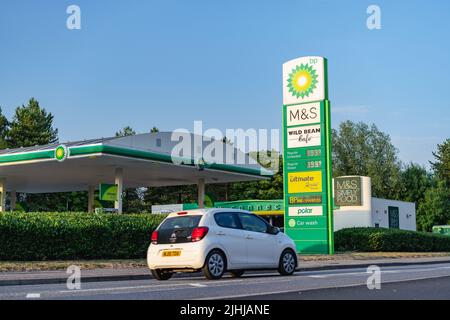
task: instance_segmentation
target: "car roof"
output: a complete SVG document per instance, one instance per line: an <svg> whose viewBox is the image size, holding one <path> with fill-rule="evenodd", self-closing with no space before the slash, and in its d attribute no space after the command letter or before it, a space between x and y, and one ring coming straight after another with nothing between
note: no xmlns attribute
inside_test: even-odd
<svg viewBox="0 0 450 320"><path fill-rule="evenodd" d="M244 210L239 209L223 208L207 208L203 209L200 209L186 210L174 212L170 213L167 217L171 217L180 216L180 212L187 216L192 215L205 215L209 213L226 212L237 212L253 214L252 212Z"/></svg>

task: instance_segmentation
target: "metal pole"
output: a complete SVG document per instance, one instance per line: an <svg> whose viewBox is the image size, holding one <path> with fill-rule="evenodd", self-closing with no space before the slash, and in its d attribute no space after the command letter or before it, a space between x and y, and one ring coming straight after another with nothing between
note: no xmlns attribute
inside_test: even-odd
<svg viewBox="0 0 450 320"><path fill-rule="evenodd" d="M117 201L115 201L115 208L120 215L123 211L123 201L122 197L123 189L123 169L121 168L116 168L115 173L115 184L118 186L117 191Z"/></svg>
<svg viewBox="0 0 450 320"><path fill-rule="evenodd" d="M204 208L205 190L205 180L204 178L200 178L198 181L198 207L200 208Z"/></svg>
<svg viewBox="0 0 450 320"><path fill-rule="evenodd" d="M95 191L95 187L93 186L89 186L88 191L88 211L89 213L93 213L94 211L94 203Z"/></svg>
<svg viewBox="0 0 450 320"><path fill-rule="evenodd" d="M5 212L6 210L5 206L6 202L6 179L4 178L0 178L0 212Z"/></svg>
<svg viewBox="0 0 450 320"><path fill-rule="evenodd" d="M12 190L10 194L11 199L10 200L10 209L11 211L15 211L16 207L16 203L17 195L16 190Z"/></svg>

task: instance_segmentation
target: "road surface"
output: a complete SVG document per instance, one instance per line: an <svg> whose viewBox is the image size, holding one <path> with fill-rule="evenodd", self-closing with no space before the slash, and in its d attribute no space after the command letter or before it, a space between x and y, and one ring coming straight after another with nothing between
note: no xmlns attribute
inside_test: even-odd
<svg viewBox="0 0 450 320"><path fill-rule="evenodd" d="M413 265L381 268L381 289L368 290L367 281L370 275L365 268L295 272L294 276L283 277L274 272L255 272L249 273L238 279L233 279L227 276L217 281L206 280L201 274L188 277L175 277L167 281L146 280L126 281L92 282L83 283L81 278L81 290L69 290L65 284L30 285L14 286L0 286L0 299L55 299L59 300L76 299L90 300L107 299L129 299L133 300L148 299L187 299L191 300L218 299L260 299L264 300L289 299L450 299L450 262L441 264Z"/></svg>

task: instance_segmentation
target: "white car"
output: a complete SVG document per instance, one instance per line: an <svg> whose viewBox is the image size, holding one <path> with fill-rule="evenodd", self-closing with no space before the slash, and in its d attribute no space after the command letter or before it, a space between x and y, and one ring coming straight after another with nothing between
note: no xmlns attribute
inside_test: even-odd
<svg viewBox="0 0 450 320"><path fill-rule="evenodd" d="M297 267L297 256L294 242L277 228L272 226L260 217L247 211L231 209L222 209L214 208L185 211L169 214L166 218L152 234L151 241L147 254L147 263L154 277L159 280L169 280L174 272L193 272L202 271L208 279L220 279L227 270L234 277L240 277L245 270L266 269L277 269L281 275L292 275Z"/></svg>

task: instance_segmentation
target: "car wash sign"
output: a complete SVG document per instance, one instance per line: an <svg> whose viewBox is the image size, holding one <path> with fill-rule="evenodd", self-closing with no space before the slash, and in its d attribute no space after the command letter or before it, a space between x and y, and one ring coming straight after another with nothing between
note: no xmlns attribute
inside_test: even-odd
<svg viewBox="0 0 450 320"><path fill-rule="evenodd" d="M328 99L327 76L327 59L320 57L303 57L286 62L283 66L283 140L284 160L283 164L284 176L285 232L295 241L298 252L306 254L334 254L332 191L330 105Z"/></svg>

